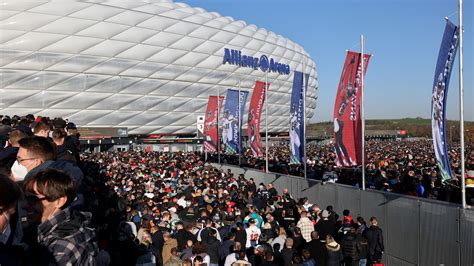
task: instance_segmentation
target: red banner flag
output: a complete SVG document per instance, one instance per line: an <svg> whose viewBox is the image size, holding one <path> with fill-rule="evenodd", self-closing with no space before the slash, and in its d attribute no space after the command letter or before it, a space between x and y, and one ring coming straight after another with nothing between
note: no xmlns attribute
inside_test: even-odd
<svg viewBox="0 0 474 266"><path fill-rule="evenodd" d="M260 140L260 129L261 115L265 101L265 82L257 81L256 82L249 107L248 118L248 138L249 142L252 152L255 157L263 157L263 147ZM268 83L267 88L268 90L269 85Z"/></svg>
<svg viewBox="0 0 474 266"><path fill-rule="evenodd" d="M204 147L206 152L216 152L218 143L218 129L217 120L220 110L218 112L218 107L217 96L209 96L209 99L205 115L203 135L204 135ZM219 105L222 109L222 104L225 96L219 96Z"/></svg>
<svg viewBox="0 0 474 266"><path fill-rule="evenodd" d="M335 102L334 113L334 131L335 149L337 158L336 162L338 166L355 166L361 164L362 128L360 114L361 88L360 80L362 72L361 59L361 54L356 52L348 51L340 80ZM364 54L364 76L367 69L370 57L370 54Z"/></svg>

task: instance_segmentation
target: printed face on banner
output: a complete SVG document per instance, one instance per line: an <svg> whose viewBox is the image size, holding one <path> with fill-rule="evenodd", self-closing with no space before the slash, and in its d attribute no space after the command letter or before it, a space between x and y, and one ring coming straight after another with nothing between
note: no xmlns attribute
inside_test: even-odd
<svg viewBox="0 0 474 266"><path fill-rule="evenodd" d="M290 107L290 128L289 132L290 142L290 164L299 164L303 163L304 151L304 121L303 117L304 113L303 106L303 73L295 70L294 75L292 93Z"/></svg>
<svg viewBox="0 0 474 266"><path fill-rule="evenodd" d="M218 130L217 120L218 116L218 109L217 96L209 96L208 107L207 105L204 121L204 133L203 131L204 139L204 146L206 152L217 152L217 146L218 138L217 140ZM219 100L220 102L220 106L222 106L223 97L221 96Z"/></svg>
<svg viewBox="0 0 474 266"><path fill-rule="evenodd" d="M336 162L338 166L342 166L349 167L361 164L362 142L362 135L360 113L361 82L362 74L361 54L349 51L347 55L341 76L336 98L334 110L334 130L335 150L337 158ZM366 73L370 57L370 54L364 54L364 71Z"/></svg>
<svg viewBox="0 0 474 266"><path fill-rule="evenodd" d="M265 101L265 82L257 81L254 88L251 100L249 107L248 120L248 137L249 145L254 157L263 157L263 152L264 148L260 140L260 129L261 115L262 111ZM267 84L268 89L269 84Z"/></svg>
<svg viewBox="0 0 474 266"><path fill-rule="evenodd" d="M229 89L227 93L224 112L222 123L222 139L223 149L226 153L231 154L241 153L242 149L241 134L243 110L245 106L246 97L249 92L243 91L240 92L240 98L239 95L239 90ZM240 116L240 122L238 121Z"/></svg>
<svg viewBox="0 0 474 266"><path fill-rule="evenodd" d="M448 180L453 176L450 165L447 142L446 139L446 108L449 82L450 76L458 45L458 27L449 21L447 21L439 53L436 67L432 93L432 108L431 112L433 143L435 154L437 160L438 168L443 180Z"/></svg>

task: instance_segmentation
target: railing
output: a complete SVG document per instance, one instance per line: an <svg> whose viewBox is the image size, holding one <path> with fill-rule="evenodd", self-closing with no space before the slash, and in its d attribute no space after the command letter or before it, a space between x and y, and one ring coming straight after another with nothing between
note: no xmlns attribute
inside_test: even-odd
<svg viewBox="0 0 474 266"><path fill-rule="evenodd" d="M384 234L385 252L383 258L384 264L389 266L408 265L432 266L437 265L469 266L474 265L474 209L462 209L460 205L374 190L363 191L346 185L328 183L324 184L315 180L307 180L300 177L288 176L272 173L267 174L258 170L240 168L230 165L222 165L212 164L217 167L231 170L235 174L244 174L248 178L253 177L257 185L261 183L267 184L272 182L276 189L280 191L284 188L288 188L293 197L298 198L307 197L311 203L315 203L324 208L331 204L336 212L341 213L345 209L349 209L353 217L362 216L367 220L372 216L376 216Z"/></svg>

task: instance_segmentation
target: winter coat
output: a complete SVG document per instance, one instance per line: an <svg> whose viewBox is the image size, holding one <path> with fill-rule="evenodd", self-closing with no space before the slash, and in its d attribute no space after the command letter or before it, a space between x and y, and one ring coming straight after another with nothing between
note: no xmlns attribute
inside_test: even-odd
<svg viewBox="0 0 474 266"><path fill-rule="evenodd" d="M241 243L244 247L246 244L247 238L247 234L245 230L237 230L236 233L235 241Z"/></svg>
<svg viewBox="0 0 474 266"><path fill-rule="evenodd" d="M310 253L312 258L316 260L315 261L317 266L324 266L326 265L327 253L328 253L327 249L323 243L318 239L310 241L305 248L308 249Z"/></svg>
<svg viewBox="0 0 474 266"><path fill-rule="evenodd" d="M366 259L368 256L369 249L369 245L367 239L362 236L363 235L358 234L356 238L357 242L357 249L359 254L359 258L362 259Z"/></svg>
<svg viewBox="0 0 474 266"><path fill-rule="evenodd" d="M182 264L182 260L178 258L180 257L174 256L172 255L169 260L164 263L164 266L181 266Z"/></svg>
<svg viewBox="0 0 474 266"><path fill-rule="evenodd" d="M377 226L372 225L367 229L365 230L364 235L368 241L369 247L369 254L373 255L376 252L384 252L383 234L381 229Z"/></svg>
<svg viewBox="0 0 474 266"><path fill-rule="evenodd" d="M76 265L92 265L95 261L94 256L98 254L97 244L95 241L95 233L93 229L88 227L91 217L91 213L84 213L70 210L69 208L65 208L51 218L38 226L38 242L40 249L36 262L42 265L51 263L61 265L71 264Z"/></svg>
<svg viewBox="0 0 474 266"><path fill-rule="evenodd" d="M210 237L206 243L205 241L205 243L207 247L207 254L209 255L211 264L215 264L219 263L223 253L222 251L222 247L220 242L216 237L210 236Z"/></svg>
<svg viewBox="0 0 474 266"><path fill-rule="evenodd" d="M342 244L342 248L343 254L345 259L352 261L356 261L360 259L359 256L358 252L357 245L356 235L352 234L348 234L342 241L341 246Z"/></svg>
<svg viewBox="0 0 474 266"><path fill-rule="evenodd" d="M331 243L326 244L327 252L328 250L328 255L326 263L327 266L338 266L341 264L339 263L343 261L343 256L340 245L339 244L335 242L331 242Z"/></svg>
<svg viewBox="0 0 474 266"><path fill-rule="evenodd" d="M315 229L318 232L320 239L325 241L327 235L330 235L334 237L337 231L337 227L336 227L335 223L329 220L321 220L316 224Z"/></svg>
<svg viewBox="0 0 474 266"><path fill-rule="evenodd" d="M165 240L162 253L162 261L165 262L169 260L172 255L171 254L171 250L174 246L175 248L177 247L177 243L176 239L170 238L166 240Z"/></svg>
<svg viewBox="0 0 474 266"><path fill-rule="evenodd" d="M176 233L175 237L177 241L177 248L178 252L180 252L185 249L187 241L190 240L192 240L194 244L196 241L196 236L191 233L190 232L183 229L181 229Z"/></svg>
<svg viewBox="0 0 474 266"><path fill-rule="evenodd" d="M291 263L296 252L294 249L284 248L281 253L282 253L282 256L284 263L285 266L289 266L292 265Z"/></svg>

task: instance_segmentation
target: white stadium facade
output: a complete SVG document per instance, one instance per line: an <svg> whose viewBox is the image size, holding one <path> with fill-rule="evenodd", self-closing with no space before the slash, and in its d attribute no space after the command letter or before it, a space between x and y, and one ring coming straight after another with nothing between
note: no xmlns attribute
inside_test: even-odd
<svg viewBox="0 0 474 266"><path fill-rule="evenodd" d="M294 70L303 71L310 74L306 102L307 118L312 117L316 106L318 82L315 63L302 47L288 39L265 29L184 4L165 1L35 1L2 0L0 9L0 115L24 115L29 114L67 118L81 127L99 127L128 128L128 134L187 134L196 132L196 118L204 114L209 95L217 95L217 89L223 96L229 88L249 90L248 106L256 80L265 81L265 73L258 62L263 56L273 63L266 78L270 84L268 110L269 132L287 132L289 125L289 110ZM241 63L225 61L225 53L240 55ZM243 127L247 128L245 115Z"/></svg>

